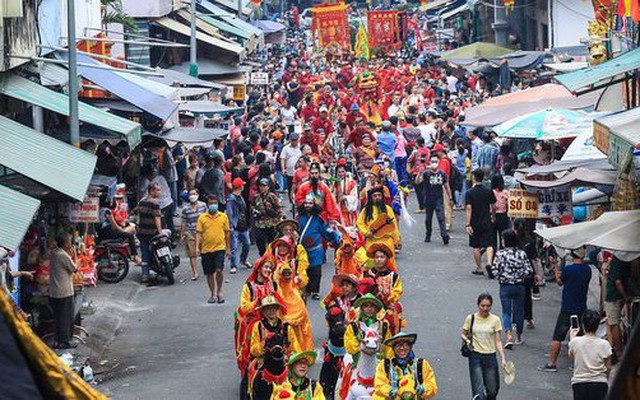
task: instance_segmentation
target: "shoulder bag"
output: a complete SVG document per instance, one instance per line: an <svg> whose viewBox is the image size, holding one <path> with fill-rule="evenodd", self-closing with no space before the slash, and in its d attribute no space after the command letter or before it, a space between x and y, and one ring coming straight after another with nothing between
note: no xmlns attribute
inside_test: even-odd
<svg viewBox="0 0 640 400"><path fill-rule="evenodd" d="M462 357L469 358L473 351L473 346L471 342L471 344L467 344L466 341L463 341L460 350ZM475 314L471 314L471 319L469 331L467 337L472 343L473 338L473 327L475 318Z"/></svg>

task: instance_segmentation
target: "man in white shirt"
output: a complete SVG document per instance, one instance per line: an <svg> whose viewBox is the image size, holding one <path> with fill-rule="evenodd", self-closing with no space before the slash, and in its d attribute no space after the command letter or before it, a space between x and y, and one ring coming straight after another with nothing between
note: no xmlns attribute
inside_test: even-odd
<svg viewBox="0 0 640 400"><path fill-rule="evenodd" d="M302 154L301 148L299 142L299 137L298 133L294 132L289 135L290 143L284 146L280 155L281 170L284 174L286 178L289 197L291 197L291 190L293 182L293 178L296 170L296 165Z"/></svg>
<svg viewBox="0 0 640 400"><path fill-rule="evenodd" d="M454 76L449 72L446 77L447 87L451 94L452 93L457 93L457 88L458 78Z"/></svg>
<svg viewBox="0 0 640 400"><path fill-rule="evenodd" d="M392 100L392 104L388 107L387 112L388 117L397 116L398 112L402 112L403 116L404 115L404 111L402 109L400 105L400 98L397 94L393 96Z"/></svg>
<svg viewBox="0 0 640 400"><path fill-rule="evenodd" d="M434 121L435 117L435 113L429 111L426 116L424 115L420 115L420 121L417 127L420 130L421 134L425 141L425 145L428 147L432 147L435 143L437 136L437 132Z"/></svg>

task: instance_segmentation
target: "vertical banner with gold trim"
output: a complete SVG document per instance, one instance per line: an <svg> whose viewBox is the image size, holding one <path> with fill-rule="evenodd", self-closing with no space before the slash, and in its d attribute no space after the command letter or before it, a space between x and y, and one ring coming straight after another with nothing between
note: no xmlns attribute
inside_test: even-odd
<svg viewBox="0 0 640 400"><path fill-rule="evenodd" d="M350 51L351 45L348 21L346 10L347 6L343 3L324 3L316 5L312 8L313 15L312 20L312 30L314 41L319 44L321 48L332 51L339 50L346 51Z"/></svg>

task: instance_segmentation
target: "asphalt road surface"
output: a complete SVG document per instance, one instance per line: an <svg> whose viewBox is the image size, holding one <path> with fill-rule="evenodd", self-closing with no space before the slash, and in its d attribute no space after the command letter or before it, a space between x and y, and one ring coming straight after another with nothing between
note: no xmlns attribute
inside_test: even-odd
<svg viewBox="0 0 640 400"><path fill-rule="evenodd" d="M114 337L108 342L100 360L92 360L101 382L96 387L115 399L237 399L239 391L239 374L236 367L233 340L233 315L239 303L240 289L250 271L241 267L236 275L225 274L226 303L221 305L207 304L208 292L204 278L193 283L189 278L188 261L184 259L177 272L176 285L169 286L161 279L159 285L147 288L137 285L140 270L132 270L127 281L119 284L135 288L127 301L119 305L124 317ZM445 247L439 239L435 220L433 243L424 243L424 215L413 215L418 222L412 227L401 227L403 249L397 260L404 287L403 303L408 324L405 330L418 333L418 341L415 347L416 354L429 360L434 370L439 388L438 399L471 399L467 360L460 356L460 327L466 315L475 310L475 299L479 293L487 291L494 296L494 314L501 315L497 282L472 275L472 259L467 237L462 228L464 215L456 211L451 242ZM516 364L516 379L512 385L501 384L499 399L567 399L571 397L569 361L563 345L557 374L536 371L536 366L544 364L548 356L551 335L559 307L560 288L549 283L542 291L543 301L534 302L535 329L524 331L525 344L507 352L507 358ZM318 301L309 300L308 309L312 319L314 343L319 349L328 334ZM330 263L324 266L322 285L326 294L334 266ZM101 292L118 290L112 285L103 284L98 288ZM109 311L109 307L99 304L97 314ZM252 246L250 260L256 260L256 249ZM313 371L314 378L320 372L317 366Z"/></svg>

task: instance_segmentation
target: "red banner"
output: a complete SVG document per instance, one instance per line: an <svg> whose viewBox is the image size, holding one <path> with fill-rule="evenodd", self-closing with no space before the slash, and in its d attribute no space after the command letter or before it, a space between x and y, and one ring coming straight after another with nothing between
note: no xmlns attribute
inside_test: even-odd
<svg viewBox="0 0 640 400"><path fill-rule="evenodd" d="M350 50L350 37L348 19L345 11L347 6L343 3L336 4L334 3L325 3L314 6L312 9L313 14L312 25L312 30L314 38L322 48L333 50L337 48L344 50Z"/></svg>
<svg viewBox="0 0 640 400"><path fill-rule="evenodd" d="M397 48L401 46L402 44L399 20L400 13L396 11L370 11L367 13L369 44L371 49L379 48L382 49Z"/></svg>

